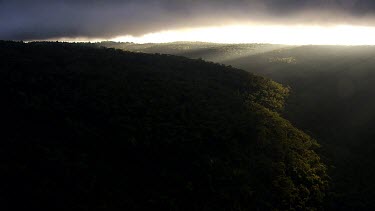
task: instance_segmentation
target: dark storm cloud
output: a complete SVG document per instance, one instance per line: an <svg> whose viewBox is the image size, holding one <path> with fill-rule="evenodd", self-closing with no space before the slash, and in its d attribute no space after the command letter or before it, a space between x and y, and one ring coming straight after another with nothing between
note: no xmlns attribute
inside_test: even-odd
<svg viewBox="0 0 375 211"><path fill-rule="evenodd" d="M0 0L0 39L20 39L25 40L58 38L67 37L109 38L121 35L139 35L151 32L182 27L192 27L223 24L247 21L264 23L287 24L305 23L324 24L352 24L373 25L372 17L375 12L375 2L371 0L204 0L129 0L125 1L115 0L62 0L58 1L46 0Z"/></svg>

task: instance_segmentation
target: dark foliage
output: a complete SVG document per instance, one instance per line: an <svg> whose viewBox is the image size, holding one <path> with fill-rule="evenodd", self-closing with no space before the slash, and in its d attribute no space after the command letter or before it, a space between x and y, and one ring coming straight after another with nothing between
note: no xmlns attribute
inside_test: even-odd
<svg viewBox="0 0 375 211"><path fill-rule="evenodd" d="M332 193L326 209L345 210L375 210L374 192L375 186L375 161L375 145L373 141L375 137L375 97L375 74L374 70L375 64L375 46L301 46L257 55L232 61L235 66L259 71L264 75L292 87L292 92L286 106L286 116L295 124L317 139L323 146L323 155L331 162L330 175L332 179Z"/></svg>
<svg viewBox="0 0 375 211"><path fill-rule="evenodd" d="M307 135L295 128L277 113L282 109L288 90L275 82L230 67L175 56L139 54L110 49L98 48L88 44L0 42L0 95L2 99L0 106L2 131L0 145L0 158L1 180L0 194L1 206L7 210L43 209L56 210L95 210L99 209L148 210L260 210L319 209L323 200L327 183L325 167L313 150L318 144Z"/></svg>
<svg viewBox="0 0 375 211"><path fill-rule="evenodd" d="M333 210L375 210L375 184L374 180L375 176L375 145L373 141L375 137L375 91L374 87L375 81L375 46L291 46L253 45L254 49L248 48L249 44L225 45L188 43L184 45L179 43L138 45L129 43L125 44L112 43L112 47L123 49L147 52L161 52L179 55L183 55L193 58L200 57L208 60L221 62L268 77L291 87L292 91L286 104L284 114L293 124L307 132L319 141L322 145L321 153L330 164L329 173L332 179L331 193L326 202L326 209ZM193 51L190 49L203 48L214 48L210 46L216 46L214 51ZM229 58L221 61L220 58Z"/></svg>

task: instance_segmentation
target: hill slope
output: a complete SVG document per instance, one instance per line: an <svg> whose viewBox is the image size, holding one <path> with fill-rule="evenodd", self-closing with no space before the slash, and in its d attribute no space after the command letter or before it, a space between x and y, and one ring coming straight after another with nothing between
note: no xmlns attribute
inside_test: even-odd
<svg viewBox="0 0 375 211"><path fill-rule="evenodd" d="M263 75L290 86L293 90L286 107L287 117L299 127L311 133L324 147L326 156L330 158L335 167L331 173L335 191L338 195L335 204L336 209L347 209L351 210L366 209L375 209L373 190L375 186L374 178L375 174L374 156L375 148L373 141L375 137L375 97L375 46L302 46L296 48L281 50L230 61L232 65L249 70L255 70ZM288 57L292 62L285 62Z"/></svg>
<svg viewBox="0 0 375 211"><path fill-rule="evenodd" d="M306 131L315 138L323 145L324 155L332 165L331 171L334 194L328 209L344 210L375 209L374 196L375 183L373 179L375 175L374 157L375 147L373 143L375 136L375 97L375 70L375 46L286 46L263 52L255 51L246 48L249 44L238 44L232 49L246 49L239 57L233 52L224 50L223 45L217 45L217 51L224 53L215 59L216 55L209 51L199 56L206 60L216 61L262 75L291 87L292 91L286 105L284 114L292 123ZM168 52L169 53L196 58L194 54L188 55L186 48ZM148 49L152 48L153 52L166 53L160 46L165 44L148 44ZM127 50L139 49L141 45L133 45L133 49L128 48ZM188 48L196 48L194 43L190 43ZM222 56L229 59L221 61ZM118 43L116 48L123 48ZM112 47L116 47L114 42Z"/></svg>
<svg viewBox="0 0 375 211"><path fill-rule="evenodd" d="M261 209L311 209L320 207L327 184L325 169L318 156L313 150L317 145L315 141L281 117L277 112L281 110L288 90L275 82L233 68L174 56L138 54L75 44L51 43L28 43L0 42L0 93L3 98L0 108L3 131L1 139L0 156L3 183L0 192L3 208L42 208L71 210L76 208L90 210L104 208L138 210L161 208L168 210L243 210L256 208Z"/></svg>

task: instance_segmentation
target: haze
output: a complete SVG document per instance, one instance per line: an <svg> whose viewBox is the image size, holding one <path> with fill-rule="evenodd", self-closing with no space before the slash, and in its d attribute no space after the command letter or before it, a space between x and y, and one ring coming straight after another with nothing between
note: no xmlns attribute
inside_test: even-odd
<svg viewBox="0 0 375 211"><path fill-rule="evenodd" d="M322 0L316 1L308 0L304 1L288 0L279 1L271 0L262 1L256 0L215 1L211 0L203 1L188 0L174 1L165 0L153 1L146 0L136 1L131 0L125 1L112 0L103 2L90 0L70 1L50 1L40 0L34 1L16 0L14 1L0 1L0 39L11 40L27 40L95 41L106 40L143 43L148 42L199 41L225 43L254 43L307 44L358 45L371 45L375 43L372 38L375 34L375 3L368 0Z"/></svg>

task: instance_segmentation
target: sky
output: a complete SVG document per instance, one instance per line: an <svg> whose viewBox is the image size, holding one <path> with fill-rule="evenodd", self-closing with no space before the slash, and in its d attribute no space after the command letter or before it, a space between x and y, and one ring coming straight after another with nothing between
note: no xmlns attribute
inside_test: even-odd
<svg viewBox="0 0 375 211"><path fill-rule="evenodd" d="M298 44L308 42L312 44L343 44L347 43L362 44L375 44L372 37L375 33L375 1L371 0L121 0L0 0L0 39L7 40L53 40L92 41L105 40L145 42L192 41L237 42L259 42L282 43L294 42Z"/></svg>

